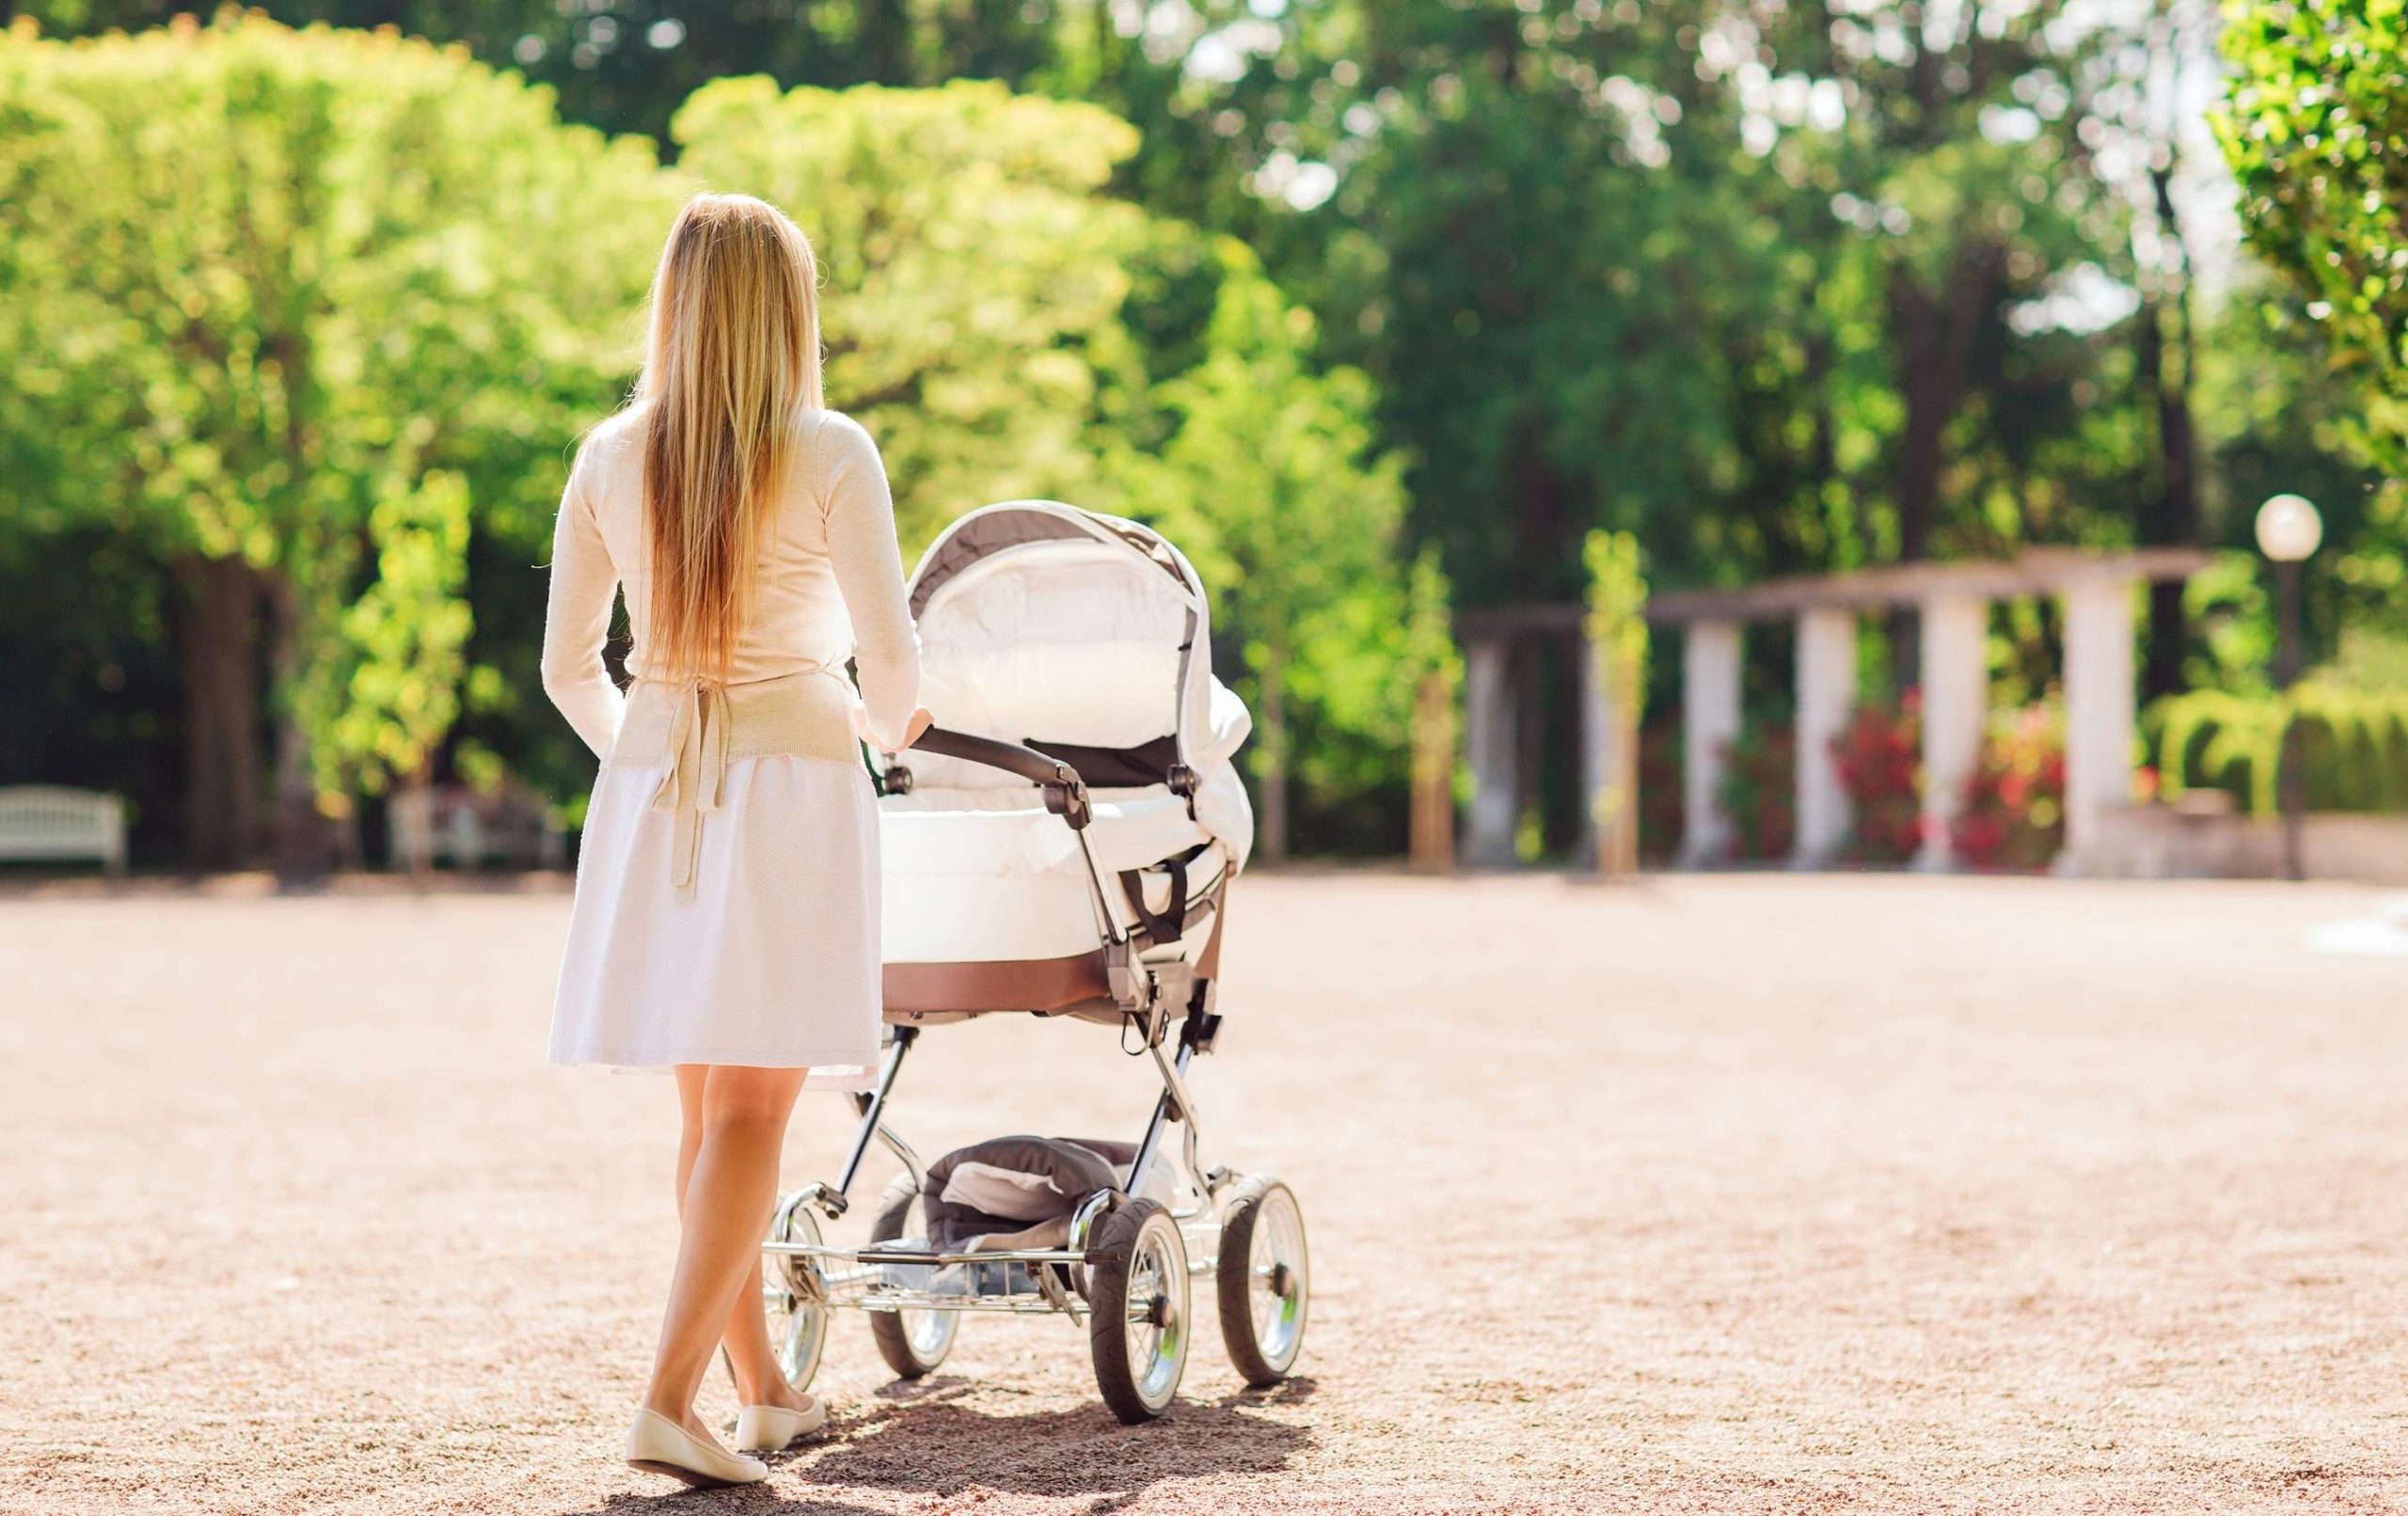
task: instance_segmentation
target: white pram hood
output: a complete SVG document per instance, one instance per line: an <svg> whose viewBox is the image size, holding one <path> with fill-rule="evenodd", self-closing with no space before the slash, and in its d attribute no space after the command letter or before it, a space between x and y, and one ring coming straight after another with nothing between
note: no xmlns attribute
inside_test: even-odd
<svg viewBox="0 0 2408 1516"><path fill-rule="evenodd" d="M1052 501L1022 500L987 506L958 518L924 553L909 586L922 648L923 701L940 728L1054 749L1094 750L1090 788L1143 787L1138 775L1111 772L1124 763L1162 773L1175 760L1195 773L1194 825L1224 845L1233 864L1243 864L1252 844L1252 809L1231 759L1251 729L1244 703L1212 675L1209 600L1192 565L1175 546L1145 525ZM1026 790L1026 782L1001 771L929 754L911 757L916 790ZM1056 821L1065 853L1074 845Z"/></svg>

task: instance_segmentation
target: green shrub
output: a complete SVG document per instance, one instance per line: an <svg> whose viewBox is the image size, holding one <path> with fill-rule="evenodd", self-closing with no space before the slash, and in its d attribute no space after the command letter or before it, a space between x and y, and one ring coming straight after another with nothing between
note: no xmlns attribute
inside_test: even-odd
<svg viewBox="0 0 2408 1516"><path fill-rule="evenodd" d="M2289 695L2243 695L2208 689L2165 698L2150 707L2145 725L2156 760L2160 794L2170 800L2191 790L2212 789L2231 794L2239 809L2260 815L2277 811L2284 731L2295 708L2299 726L2296 749L2307 810L2376 813L2408 810L2408 693L2357 691L2309 682Z"/></svg>
<svg viewBox="0 0 2408 1516"><path fill-rule="evenodd" d="M1732 858L1742 861L1780 861L1789 857L1795 843L1796 751L1794 728L1787 723L1751 722L1725 749L1723 771L1717 789L1717 804L1732 826Z"/></svg>

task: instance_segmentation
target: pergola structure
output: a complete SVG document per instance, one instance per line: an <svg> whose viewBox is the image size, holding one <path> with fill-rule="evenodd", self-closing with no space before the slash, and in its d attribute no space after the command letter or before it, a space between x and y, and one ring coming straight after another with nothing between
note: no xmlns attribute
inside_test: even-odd
<svg viewBox="0 0 2408 1516"><path fill-rule="evenodd" d="M1728 856L1732 829L1716 802L1729 747L1742 733L1741 676L1744 627L1751 622L1796 621L1796 831L1792 863L1804 868L1829 864L1847 838L1851 818L1833 748L1857 703L1859 618L1909 607L1919 614L1924 842L1917 867L1950 868L1952 825L1983 750L1988 712L1987 634L1989 606L1997 600L2039 595L2060 597L2064 608L2067 837L2060 872L2086 872L2107 811L2130 801L2136 732L2134 591L2143 582L2187 578L2211 561L2205 550L2168 547L2113 552L2057 546L2027 549L2013 560L1902 564L1835 575L1784 578L1738 589L1675 592L1649 599L1648 621L1684 633L1684 865L1711 864ZM1513 648L1535 639L1579 637L1579 607L1540 606L1465 615L1458 621L1466 654L1465 716L1474 785L1465 851L1476 864L1510 863L1520 801L1519 714L1510 667ZM1583 784L1591 796L1615 785L1631 794L1637 775L1617 774L1602 686L1584 655ZM1585 850L1598 854L1593 818Z"/></svg>

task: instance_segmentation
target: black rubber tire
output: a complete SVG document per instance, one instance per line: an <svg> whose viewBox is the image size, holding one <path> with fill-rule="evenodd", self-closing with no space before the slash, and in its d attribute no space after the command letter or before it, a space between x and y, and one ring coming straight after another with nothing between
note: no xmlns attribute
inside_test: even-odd
<svg viewBox="0 0 2408 1516"><path fill-rule="evenodd" d="M906 1381L921 1379L940 1366L950 1350L955 1334L948 1336L944 1349L932 1360L922 1360L911 1345L901 1314L891 1311L866 1312L874 1340L882 1359L898 1378ZM905 1236L911 1204L917 1196L917 1191L902 1191L886 1200L872 1226L871 1243L895 1241Z"/></svg>
<svg viewBox="0 0 2408 1516"><path fill-rule="evenodd" d="M1088 1247L1086 1274L1091 1358L1099 1389L1108 1408L1122 1424L1138 1425L1159 1418L1177 1394L1175 1380L1163 1407L1149 1406L1141 1395L1129 1358L1126 1337L1131 1258L1138 1235L1151 1217L1168 1218L1164 1207L1150 1200L1133 1199L1123 1203L1098 1224L1096 1240Z"/></svg>
<svg viewBox="0 0 2408 1516"><path fill-rule="evenodd" d="M1307 1321L1299 1319L1297 1342L1285 1366L1275 1366L1264 1355L1255 1334L1250 1294L1251 1279L1250 1255L1262 1196L1273 1188L1287 1192L1296 1212L1300 1243L1303 1240L1301 1208L1284 1183L1248 1179L1242 1184L1225 1207L1218 1265L1215 1273L1221 1332L1228 1355L1240 1375L1254 1388L1269 1388L1285 1381L1293 1368Z"/></svg>

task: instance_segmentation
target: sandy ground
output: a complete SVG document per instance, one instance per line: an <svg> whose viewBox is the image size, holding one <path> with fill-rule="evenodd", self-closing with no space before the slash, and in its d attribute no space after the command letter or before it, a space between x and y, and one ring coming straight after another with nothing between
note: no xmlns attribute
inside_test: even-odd
<svg viewBox="0 0 2408 1516"><path fill-rule="evenodd" d="M1231 1031L1198 1078L1209 1159L1290 1177L1311 1225L1317 1292L1300 1376L1281 1392L1245 1393L1207 1330L1167 1421L1124 1429L1095 1400L1081 1334L1060 1321L973 1319L945 1370L916 1387L890 1384L859 1318L842 1318L821 1379L836 1426L750 1493L687 1498L616 1463L673 1244L668 1178L674 1105L665 1081L543 1067L543 1028L566 903L556 894L0 899L0 1511L505 1512L1740 1511L2408 1509L2408 962L2309 952L2316 924L2371 913L2373 895L2343 888L1777 876L1685 877L1614 889L1534 877L1442 881L1345 874L1251 878L1238 899L1224 996ZM1146 1071L1094 1028L1017 1021L931 1034L906 1082L895 1122L926 1152L1019 1129L1133 1135L1149 1098ZM811 1098L786 1153L790 1183L833 1172L847 1123L838 1099Z"/></svg>

